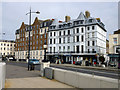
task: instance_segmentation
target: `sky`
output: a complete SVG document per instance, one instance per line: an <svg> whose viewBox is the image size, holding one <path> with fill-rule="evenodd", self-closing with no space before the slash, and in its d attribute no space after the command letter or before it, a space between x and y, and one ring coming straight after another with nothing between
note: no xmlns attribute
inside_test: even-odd
<svg viewBox="0 0 120 90"><path fill-rule="evenodd" d="M32 14L32 22L34 21L35 17L37 17L42 20L48 19L52 19L56 18L63 21L65 20L65 16L67 15L71 17L71 19L76 19L80 13L80 12L84 12L83 13L87 10L90 12L91 16L92 17L96 18L100 18L103 23L105 24L105 28L107 31L107 39L109 39L109 34L113 34L114 31L118 30L118 2L2 2L2 32L6 33L4 34L6 35L2 35L2 39L9 40L15 40L15 31L20 28L20 27L23 21L26 24L30 23L29 22L29 15L26 15L27 12L29 12L31 6L32 11L40 11L40 13L39 15L35 14Z"/></svg>

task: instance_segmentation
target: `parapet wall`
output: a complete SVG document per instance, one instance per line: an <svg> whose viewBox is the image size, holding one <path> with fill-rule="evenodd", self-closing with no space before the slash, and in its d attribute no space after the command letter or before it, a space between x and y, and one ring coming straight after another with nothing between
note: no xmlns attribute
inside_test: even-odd
<svg viewBox="0 0 120 90"><path fill-rule="evenodd" d="M54 79L66 84L79 88L118 88L118 80L116 79L108 78L106 77L96 76L88 74L84 74L79 72L75 72L61 69L54 68L48 67L53 70L53 77Z"/></svg>
<svg viewBox="0 0 120 90"><path fill-rule="evenodd" d="M0 62L0 90L5 87L5 82L6 70L6 63Z"/></svg>

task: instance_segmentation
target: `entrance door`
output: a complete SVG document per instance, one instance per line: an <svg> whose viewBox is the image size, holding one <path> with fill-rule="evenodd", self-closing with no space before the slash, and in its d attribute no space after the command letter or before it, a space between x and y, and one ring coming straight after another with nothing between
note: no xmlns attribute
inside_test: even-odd
<svg viewBox="0 0 120 90"><path fill-rule="evenodd" d="M64 63L66 63L66 57L64 55L63 58Z"/></svg>

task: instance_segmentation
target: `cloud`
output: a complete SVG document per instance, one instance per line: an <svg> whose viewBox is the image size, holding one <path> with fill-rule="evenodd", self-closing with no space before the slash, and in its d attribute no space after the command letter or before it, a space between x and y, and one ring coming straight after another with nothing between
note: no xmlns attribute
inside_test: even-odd
<svg viewBox="0 0 120 90"><path fill-rule="evenodd" d="M118 18L118 14L117 10L118 6L116 5L119 3L115 2L20 2L22 3L14 2L3 2L2 7L2 23L3 31L6 32L6 36L2 37L5 39L15 39L15 34L14 34L16 30L20 27L21 23L24 22L28 24L29 20L29 16L24 14L30 11L29 10L30 6L32 7L32 11L40 11L40 15L38 15L32 14L32 22L33 22L36 16L40 19L46 19L50 18L50 19L54 18L58 18L60 20L64 20L65 15L69 15L73 19L77 18L79 14L81 11L84 12L87 10L90 11L92 17L97 17L101 18L101 19L105 25L108 32L107 33L107 38L108 40L108 35L113 33L113 31L117 29L118 25L118 21L117 23Z"/></svg>

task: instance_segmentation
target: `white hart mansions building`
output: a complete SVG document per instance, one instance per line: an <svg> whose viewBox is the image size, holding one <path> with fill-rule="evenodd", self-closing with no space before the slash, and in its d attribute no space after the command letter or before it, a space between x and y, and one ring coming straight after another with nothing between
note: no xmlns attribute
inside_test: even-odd
<svg viewBox="0 0 120 90"><path fill-rule="evenodd" d="M89 60L94 61L92 60L97 60L96 54L97 55L106 55L106 32L105 25L101 22L100 18L96 18L90 17L90 13L87 11L86 10L85 15L81 12L78 17L77 19L72 20L71 21L69 16L66 16L66 21L64 22L58 22L58 21L56 18L50 26L49 28L48 35L48 50L47 55L50 60L55 60L60 59L64 61L65 62L67 62L71 60L73 61L84 60Z"/></svg>

